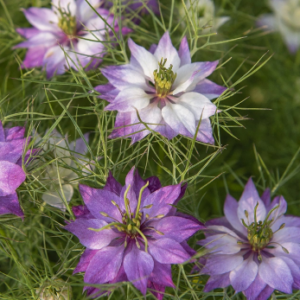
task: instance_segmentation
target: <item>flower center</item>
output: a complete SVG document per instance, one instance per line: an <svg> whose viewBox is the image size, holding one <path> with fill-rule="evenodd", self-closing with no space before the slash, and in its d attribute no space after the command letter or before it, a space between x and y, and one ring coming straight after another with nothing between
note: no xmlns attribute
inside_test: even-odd
<svg viewBox="0 0 300 300"><path fill-rule="evenodd" d="M161 58L161 60L158 64L159 66L160 67L153 72L154 76L155 88L156 88L157 96L163 98L168 95L175 80L178 73L174 73L172 69L173 68L172 63L167 70L165 66L167 59L165 58L166 59Z"/></svg>
<svg viewBox="0 0 300 300"><path fill-rule="evenodd" d="M272 242L272 239L275 232L272 231L271 226L274 220L268 218L271 216L272 212L279 208L279 205L275 206L272 210L270 210L264 221L257 221L257 210L259 203L257 203L254 210L254 221L249 226L245 223L244 219L241 219L242 223L247 229L247 235L248 241L251 246L253 251L258 253L258 258L261 262L262 259L261 252L264 248L275 248L270 244L277 244L276 242ZM248 213L245 209L244 213L247 219L250 217ZM280 230L285 227L285 224L283 223L276 232ZM288 250L280 245L285 252L288 253ZM242 244L244 242L237 242Z"/></svg>
<svg viewBox="0 0 300 300"><path fill-rule="evenodd" d="M68 10L63 9L60 7L58 7L57 10L60 16L59 15L59 20L58 25L68 36L72 36L76 35L76 28L77 26L76 17L71 14L69 7L68 6Z"/></svg>

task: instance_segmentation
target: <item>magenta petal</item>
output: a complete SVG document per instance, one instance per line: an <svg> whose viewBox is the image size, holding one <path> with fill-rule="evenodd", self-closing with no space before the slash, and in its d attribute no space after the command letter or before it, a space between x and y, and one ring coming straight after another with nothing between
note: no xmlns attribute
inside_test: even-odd
<svg viewBox="0 0 300 300"><path fill-rule="evenodd" d="M267 206L269 206L271 202L270 194L270 190L268 187L263 193L261 196L261 199L264 203L267 208L269 207Z"/></svg>
<svg viewBox="0 0 300 300"><path fill-rule="evenodd" d="M138 249L134 244L131 249L124 257L124 269L128 278L136 288L140 290L145 296L146 293L147 285L147 281L154 267L154 263L153 258L149 254L144 251Z"/></svg>
<svg viewBox="0 0 300 300"><path fill-rule="evenodd" d="M26 177L25 173L21 167L13 163L5 161L0 161L0 196L4 196L9 195L15 192L16 189L25 181Z"/></svg>
<svg viewBox="0 0 300 300"><path fill-rule="evenodd" d="M161 188L162 187L160 181L158 177L154 176L150 177L146 179L145 178L145 182L149 182L148 188L150 192L151 193L152 193L157 190Z"/></svg>
<svg viewBox="0 0 300 300"><path fill-rule="evenodd" d="M10 141L18 139L23 139L24 137L25 131L25 127L17 126L15 127L10 128L6 128L4 129L6 140L6 141Z"/></svg>
<svg viewBox="0 0 300 300"><path fill-rule="evenodd" d="M265 282L260 278L259 274L258 273L255 279L252 283L247 289L243 291L244 295L246 296L248 300L256 300L259 295L266 287L267 286Z"/></svg>
<svg viewBox="0 0 300 300"><path fill-rule="evenodd" d="M188 260L190 256L179 243L169 238L162 238L162 239L151 241L149 241L149 251L154 258L156 260L160 263L165 264L179 264L183 263Z"/></svg>
<svg viewBox="0 0 300 300"><path fill-rule="evenodd" d="M23 149L26 143L26 139L17 139L7 142L0 142L0 161L3 160L15 163L19 160L22 155L23 151Z"/></svg>
<svg viewBox="0 0 300 300"><path fill-rule="evenodd" d="M92 284L99 284L106 283L115 278L118 273L122 263L124 251L124 245L117 247L107 247L100 250L94 255L87 269L84 278L84 282Z"/></svg>
<svg viewBox="0 0 300 300"><path fill-rule="evenodd" d="M36 46L38 47L30 48L28 49L26 55L26 56L22 64L22 68L26 68L28 69L30 68L41 67L43 64L44 57L48 49L46 47L42 46Z"/></svg>
<svg viewBox="0 0 300 300"><path fill-rule="evenodd" d="M0 119L0 142L5 142L5 131L2 124L2 122Z"/></svg>
<svg viewBox="0 0 300 300"><path fill-rule="evenodd" d="M159 284L151 281L148 281L147 284L148 289L150 289L150 292L159 300L163 300L164 296L165 288L165 286Z"/></svg>
<svg viewBox="0 0 300 300"><path fill-rule="evenodd" d="M90 249L96 250L101 249L109 245L113 239L121 236L120 232L116 232L109 228L98 232L88 229L90 228L99 229L108 224L105 221L96 219L88 219L80 218L70 223L64 227L64 228L72 233L78 237L81 243L85 246Z"/></svg>
<svg viewBox="0 0 300 300"><path fill-rule="evenodd" d="M106 213L109 216L118 220L122 223L122 218L120 213L117 207L113 205L112 200L116 202L120 207L124 207L124 203L120 201L120 198L115 194L109 191L105 190L98 189L92 188L88 186L83 185L79 185L79 190L87 207L92 214L98 219L104 220L111 223L112 219L108 218L100 214L102 212Z"/></svg>
<svg viewBox="0 0 300 300"><path fill-rule="evenodd" d="M110 170L109 172L105 186L103 189L114 193L118 196L120 196L122 188L122 185L118 182L116 180L113 176Z"/></svg>
<svg viewBox="0 0 300 300"><path fill-rule="evenodd" d="M230 285L229 273L225 273L225 274L211 276L207 282L204 289L204 292L208 292L214 289L219 288L224 288Z"/></svg>
<svg viewBox="0 0 300 300"><path fill-rule="evenodd" d="M264 258L259 267L259 274L262 280L271 287L280 291L288 294L292 293L292 289L293 279L290 269L284 261L278 257L274 257L270 258Z"/></svg>
<svg viewBox="0 0 300 300"><path fill-rule="evenodd" d="M40 33L40 30L39 30L35 28L17 28L16 31L25 38L28 39L34 36L39 33Z"/></svg>
<svg viewBox="0 0 300 300"><path fill-rule="evenodd" d="M149 281L151 281L155 283L160 284L164 286L175 287L175 286L172 279L171 265L167 264L162 264L154 260L154 267L152 272L150 276L149 277Z"/></svg>
<svg viewBox="0 0 300 300"><path fill-rule="evenodd" d="M94 216L91 214L86 205L78 205L80 206L76 206L72 207L72 210L75 217L78 218L94 219Z"/></svg>
<svg viewBox="0 0 300 300"><path fill-rule="evenodd" d="M181 242L187 239L191 236L196 232L202 228L199 224L192 221L188 219L175 216L169 216L171 217L166 217L156 222L151 223L151 227L152 226L157 230L163 233L163 235L160 235L156 233L155 233L151 235L157 239L164 238L169 238L174 240L180 243Z"/></svg>
<svg viewBox="0 0 300 300"><path fill-rule="evenodd" d="M10 195L6 196L0 196L0 215L7 214L13 214L18 216L23 217L24 215L19 203L17 193L16 194L15 192Z"/></svg>
<svg viewBox="0 0 300 300"><path fill-rule="evenodd" d="M186 65L187 64L191 64L191 59L189 47L186 36L184 37L181 42L178 53L181 60L181 62L180 66Z"/></svg>
<svg viewBox="0 0 300 300"><path fill-rule="evenodd" d="M86 249L83 254L82 254L79 262L73 272L73 274L75 274L81 272L85 272L88 267L90 263L90 262L95 255L98 251L99 250L96 250Z"/></svg>
<svg viewBox="0 0 300 300"><path fill-rule="evenodd" d="M176 200L180 194L181 190L181 184L176 184L178 185L167 186L155 191L155 192L149 195L145 200L143 206L153 205L150 209L145 209L145 213L148 213L150 217L154 217L161 214L165 215L169 213L169 212L172 208L171 204L173 204Z"/></svg>

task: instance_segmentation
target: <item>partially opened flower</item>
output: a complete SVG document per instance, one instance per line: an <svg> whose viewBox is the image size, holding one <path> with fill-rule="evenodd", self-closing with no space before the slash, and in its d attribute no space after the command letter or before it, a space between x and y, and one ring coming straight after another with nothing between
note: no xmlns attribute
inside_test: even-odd
<svg viewBox="0 0 300 300"><path fill-rule="evenodd" d="M85 206L74 207L73 211L77 218L74 222L69 223L65 228L77 236L86 249L73 273L85 272L84 281L91 284L97 284L114 283L124 281L129 281L145 295L148 286L158 299L162 299L166 286L173 287L171 271L171 264L181 264L190 259L190 249L186 243L187 239L197 231L203 227L200 223L184 215L176 216L176 209L172 205L176 204L183 195L185 188L180 184L162 187L157 177L151 177L145 180L141 179L137 171L133 168L126 177L126 183L123 188L110 174L107 180L106 186L102 189L97 189L82 185L79 187ZM84 287L89 295L97 296L106 291L91 287Z"/></svg>
<svg viewBox="0 0 300 300"><path fill-rule="evenodd" d="M132 137L132 143L140 140L150 133L143 123L147 123L149 128L158 132L169 139L181 134L192 138L196 133L197 126L201 119L200 127L196 139L205 143L213 143L212 129L209 118L216 113L216 107L210 100L221 95L227 89L206 79L216 68L218 61L210 62L201 62L191 63L191 57L186 37L182 41L178 51L173 47L168 31L161 39L158 45L152 45L150 52L136 44L130 39L128 44L131 51L131 60L129 64L118 66L109 66L101 70L102 74L109 80L108 84L96 87L95 90L101 93L101 97L111 103L104 109L118 111L115 124L115 128L110 136L111 138L122 137Z"/></svg>
<svg viewBox="0 0 300 300"><path fill-rule="evenodd" d="M291 53L295 53L299 49L300 43L300 0L269 0L269 4L274 13L275 14L266 14L261 16L258 20L257 25L260 26L265 26L265 29L268 30L279 31L288 47L288 48Z"/></svg>
<svg viewBox="0 0 300 300"><path fill-rule="evenodd" d="M217 17L215 11L215 6L213 0L197 0L189 1L191 0L186 0L186 6L187 10L191 17L196 16L198 25L198 27L203 28L201 33L207 33L211 31L213 32L216 31L216 30L230 19L231 18L227 16ZM184 8L182 7L181 11L183 16L186 13Z"/></svg>
<svg viewBox="0 0 300 300"><path fill-rule="evenodd" d="M210 275L204 291L209 291L215 288L222 288L232 285L236 292L243 292L248 300L267 300L275 289L285 293L292 293L292 289L300 289L300 218L291 216L284 216L288 205L282 196L278 196L271 202L268 188L260 198L251 178L247 184L239 202L229 195L226 199L224 209L225 217L212 220L208 222L205 232L206 238L198 242L210 250L201 273Z"/></svg>
<svg viewBox="0 0 300 300"><path fill-rule="evenodd" d="M106 51L107 35L113 33L111 29L118 26L114 21L114 16L106 10L98 7L103 3L99 0L91 0L89 2L99 14L100 18L85 0L52 0L52 9L32 7L24 11L26 18L34 27L32 28L20 28L16 31L28 40L19 44L14 48L29 48L22 66L23 68L45 67L48 78L55 74L63 74L69 66L75 69L79 66L92 68L98 65Z"/></svg>
<svg viewBox="0 0 300 300"><path fill-rule="evenodd" d="M25 128L21 127L3 128L2 122L0 120L0 215L12 213L18 216L24 216L18 200L16 189L26 180L26 175L22 168L22 156L25 148L28 142L28 138L24 138ZM25 162L27 162L31 153L30 149L25 156Z"/></svg>
<svg viewBox="0 0 300 300"><path fill-rule="evenodd" d="M47 165L46 168L44 178L49 182L48 187L48 191L42 195L42 199L48 204L64 211L66 208L65 201L68 203L71 199L74 191L73 186L78 184L78 175L74 170L75 168L79 170L84 174L88 175L90 172L90 167L89 163L84 156L87 154L87 147L85 142L80 138L73 142L69 143L67 137L62 137L57 131L53 131L49 139L47 144L43 145L45 150L53 150L56 162ZM84 137L88 144L89 139L89 134L85 134Z"/></svg>

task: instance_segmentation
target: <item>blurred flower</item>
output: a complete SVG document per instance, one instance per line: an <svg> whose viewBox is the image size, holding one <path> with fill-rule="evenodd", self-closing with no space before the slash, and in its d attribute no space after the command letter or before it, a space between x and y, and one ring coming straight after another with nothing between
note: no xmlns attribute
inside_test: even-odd
<svg viewBox="0 0 300 300"><path fill-rule="evenodd" d="M204 290L207 292L216 288L222 288L232 285L236 292L242 291L248 300L267 300L275 289L285 293L292 293L292 289L300 289L300 234L300 218L291 216L284 216L288 205L282 196L275 197L271 203L269 188L260 197L251 179L249 179L239 202L228 195L225 202L224 209L225 217L212 220L206 223L207 228L205 232L206 238L198 243L211 251L206 258L201 273L211 275Z"/></svg>
<svg viewBox="0 0 300 300"><path fill-rule="evenodd" d="M147 287L152 289L153 294L161 300L166 286L174 287L171 274L171 264L180 264L190 259L193 250L187 245L186 240L204 226L193 218L182 214L177 215L175 205L183 196L186 186L181 187L181 184L162 187L157 177L151 177L143 181L134 167L127 175L124 188L110 174L103 189L96 189L80 184L79 189L86 206L73 207L73 211L77 219L69 224L64 228L77 236L82 244L87 248L83 254L73 273L85 272L84 281L91 284L115 283L125 281L129 281L145 295ZM88 295L98 296L106 291L91 287L84 287Z"/></svg>
<svg viewBox="0 0 300 300"><path fill-rule="evenodd" d="M280 32L287 45L290 52L295 53L298 49L300 45L300 0L270 0L269 4L274 13L275 14L267 14L263 15L259 18L257 22L258 26L265 26L267 30L272 30Z"/></svg>
<svg viewBox="0 0 300 300"><path fill-rule="evenodd" d="M181 134L190 137L194 137L200 118L201 123L196 139L205 143L214 143L209 117L216 113L216 107L210 100L221 95L227 89L206 79L216 68L218 61L210 62L201 62L191 63L191 57L186 37L182 41L178 52L174 47L167 31L161 39L158 45L152 45L149 51L136 44L130 39L128 44L132 54L130 64L118 66L109 66L102 69L102 73L110 82L105 85L98 86L94 89L101 93L101 97L111 103L105 109L118 111L115 124L115 128L109 137L114 138L123 136L132 137L132 143L140 140L151 132L139 121L138 113L142 122L147 123L149 128L158 132L169 139Z"/></svg>
<svg viewBox="0 0 300 300"><path fill-rule="evenodd" d="M12 214L23 217L23 212L20 206L16 190L26 179L26 175L22 168L22 154L30 139L24 137L25 131L25 127L21 127L3 128L2 122L0 120L0 215L13 213ZM38 149L28 150L24 157L24 162L28 163L30 159L31 155L35 153Z"/></svg>
<svg viewBox="0 0 300 300"><path fill-rule="evenodd" d="M50 282L48 282L44 283L43 287L39 289L36 290L36 294L38 294L38 299L43 300L71 300L72 298L72 290L70 286L69 286L63 281L59 279L57 279Z"/></svg>
<svg viewBox="0 0 300 300"><path fill-rule="evenodd" d="M78 181L78 176L74 170L75 169L87 174L90 174L91 167L84 157L87 153L87 147L84 141L80 138L73 142L69 143L67 137L64 137L56 131L53 131L48 141L44 146L44 150L53 150L54 152L55 159L57 163L48 164L46 167L44 179L50 180L49 181L48 191L42 195L42 199L48 204L64 211L66 208L64 198L68 204L73 195L73 185L77 185ZM88 144L89 139L89 135L88 133L83 136ZM39 136L36 141L40 140Z"/></svg>
<svg viewBox="0 0 300 300"><path fill-rule="evenodd" d="M191 18L193 18L193 15L196 15L198 26L199 28L203 28L202 33L208 33L211 31L217 31L217 29L229 20L230 20L230 17L226 16L220 17L216 17L215 10L215 6L213 1L211 0L186 0L185 2L187 10L190 15ZM181 12L184 17L186 13L185 10L183 6L181 6Z"/></svg>
<svg viewBox="0 0 300 300"><path fill-rule="evenodd" d="M103 3L99 0L91 0L89 2L99 14L102 18L98 16L85 0L52 0L52 9L32 7L24 11L26 18L34 27L32 28L20 28L16 31L28 40L15 46L15 48L29 48L22 66L24 68L45 67L48 79L55 74L63 74L67 68L72 67L77 70L78 65L84 67L88 66L88 69L96 67L100 62L106 51L105 43L107 38L107 34L112 34L110 26L114 27L118 30L114 20L114 16L106 10L98 7ZM123 28L125 34L127 29Z"/></svg>

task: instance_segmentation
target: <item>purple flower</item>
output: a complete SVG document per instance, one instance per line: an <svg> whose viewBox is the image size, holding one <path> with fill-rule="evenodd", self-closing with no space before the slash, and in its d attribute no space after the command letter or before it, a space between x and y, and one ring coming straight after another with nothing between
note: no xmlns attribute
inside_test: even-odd
<svg viewBox="0 0 300 300"><path fill-rule="evenodd" d="M25 180L26 176L22 168L22 156L24 149L28 143L28 139L24 138L25 128L21 127L3 128L1 120L0 123L0 215L13 213L18 216L24 216L18 200L18 197L15 191ZM24 163L28 162L29 158L32 153L31 149L25 154ZM36 148L32 151L35 152Z"/></svg>
<svg viewBox="0 0 300 300"><path fill-rule="evenodd" d="M202 224L190 217L183 215L176 215L176 210L172 205L176 204L183 195L186 187L180 184L162 187L157 177L151 177L143 181L133 167L126 177L126 183L123 188L110 174L104 189L95 189L81 184L79 189L86 206L80 206L72 208L77 219L73 222L68 224L65 228L77 236L82 244L87 248L83 254L73 273L85 272L84 281L91 284L101 284L114 283L122 281L129 281L145 295L148 287L158 291L153 293L161 300L166 286L174 287L171 274L171 264L180 264L190 259L192 251L187 245L186 240L197 231L203 228ZM95 296L106 292L92 287L85 287L87 294Z"/></svg>
<svg viewBox="0 0 300 300"><path fill-rule="evenodd" d="M44 67L46 69L48 78L55 74L63 74L67 68L72 67L77 70L78 65L85 67L92 68L98 65L106 51L105 42L107 33L111 34L111 29L107 26L106 22L113 27L117 25L114 22L114 16L106 10L98 7L103 3L99 0L92 0L88 2L97 10L103 19L98 16L85 0L52 0L52 9L32 7L24 11L26 18L34 27L32 28L20 28L16 31L28 40L19 44L14 48L29 48L22 66L24 68Z"/></svg>
<svg viewBox="0 0 300 300"><path fill-rule="evenodd" d="M266 30L278 31L281 34L291 53L296 53L300 46L300 17L299 19L300 11L300 2L296 0L270 0L269 2L270 6L274 13L275 14L264 14L258 19L257 26L264 26Z"/></svg>
<svg viewBox="0 0 300 300"><path fill-rule="evenodd" d="M158 132L169 139L181 134L190 137L195 135L198 123L201 119L201 124L197 136L197 140L206 143L213 143L212 129L209 118L216 113L216 107L210 100L221 95L227 89L206 79L216 68L219 61L191 63L191 57L186 37L182 41L178 52L174 47L167 31L161 39L158 45L152 45L149 51L136 44L130 39L128 44L132 55L129 65L111 66L102 69L102 73L110 82L105 85L98 86L94 89L101 93L101 97L111 103L105 109L118 111L115 124L115 128L109 137L113 138L125 136L132 138L132 143L140 140L150 133L144 124L140 123L137 112L144 123L148 123L149 128Z"/></svg>
<svg viewBox="0 0 300 300"><path fill-rule="evenodd" d="M204 291L209 291L216 288L222 288L232 285L236 292L242 291L248 300L267 300L275 289L285 293L292 293L292 289L300 289L300 234L300 218L291 216L284 216L288 205L282 196L276 196L271 203L269 189L267 189L260 198L251 178L249 180L239 202L228 195L225 202L224 209L225 217L212 220L207 223L205 232L206 238L198 243L211 251L207 256L201 273L210 275Z"/></svg>

